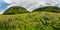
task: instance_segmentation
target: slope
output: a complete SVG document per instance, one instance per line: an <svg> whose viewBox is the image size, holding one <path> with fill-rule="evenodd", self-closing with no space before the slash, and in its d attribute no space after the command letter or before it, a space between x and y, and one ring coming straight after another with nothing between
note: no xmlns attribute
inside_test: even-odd
<svg viewBox="0 0 60 30"><path fill-rule="evenodd" d="M38 8L33 11L33 12L42 11L49 12L60 13L60 8L55 6L48 6L46 7Z"/></svg>
<svg viewBox="0 0 60 30"><path fill-rule="evenodd" d="M11 7L5 11L4 12L3 14L5 15L9 15L16 14L28 13L28 12L25 8L18 6L13 6Z"/></svg>
<svg viewBox="0 0 60 30"><path fill-rule="evenodd" d="M60 30L60 13L47 12L33 12L29 13L22 14L10 15L0 15L0 30Z"/></svg>

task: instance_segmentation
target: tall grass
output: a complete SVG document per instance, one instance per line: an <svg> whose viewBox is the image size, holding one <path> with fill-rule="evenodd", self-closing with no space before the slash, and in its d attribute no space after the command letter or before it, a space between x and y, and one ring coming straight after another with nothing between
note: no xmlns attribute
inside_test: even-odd
<svg viewBox="0 0 60 30"><path fill-rule="evenodd" d="M60 13L56 13L48 12L34 12L30 13L23 14L11 15L1 15L0 18L0 30L60 30Z"/></svg>

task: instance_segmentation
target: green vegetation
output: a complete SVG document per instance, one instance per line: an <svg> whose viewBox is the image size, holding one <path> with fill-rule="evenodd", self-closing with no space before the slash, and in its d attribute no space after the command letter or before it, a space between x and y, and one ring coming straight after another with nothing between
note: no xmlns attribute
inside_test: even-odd
<svg viewBox="0 0 60 30"><path fill-rule="evenodd" d="M60 13L60 8L53 6L46 6L48 7L39 8L33 11L33 12L42 11L51 12Z"/></svg>
<svg viewBox="0 0 60 30"><path fill-rule="evenodd" d="M0 15L0 30L60 30L60 8L52 6L41 8L39 8L35 10L34 11L29 13L30 12L26 11L26 9L16 6L14 6L10 8L3 13L3 15ZM12 15L11 16L11 14L12 14ZM13 16L13 14L14 14L14 15Z"/></svg>
<svg viewBox="0 0 60 30"><path fill-rule="evenodd" d="M14 7L11 7L4 12L3 15L9 15L18 14L29 13L25 8L17 6L12 6ZM60 8L53 6L49 6L47 7L39 8L33 11L34 12L42 11L51 12L60 13Z"/></svg>
<svg viewBox="0 0 60 30"><path fill-rule="evenodd" d="M22 14L12 15L0 15L0 30L60 30L60 13L56 13L48 12L33 12L31 13Z"/></svg>
<svg viewBox="0 0 60 30"><path fill-rule="evenodd" d="M14 6L12 7L11 7L8 9L2 14L7 15L17 14L28 13L28 12L25 8L18 6Z"/></svg>

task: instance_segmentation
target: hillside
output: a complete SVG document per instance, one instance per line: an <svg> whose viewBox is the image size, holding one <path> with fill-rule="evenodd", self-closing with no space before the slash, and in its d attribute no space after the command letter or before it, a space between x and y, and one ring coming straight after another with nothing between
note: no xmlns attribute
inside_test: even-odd
<svg viewBox="0 0 60 30"><path fill-rule="evenodd" d="M36 9L32 12L42 11L49 12L60 13L60 8L59 8L55 6L46 6L48 7L38 8Z"/></svg>
<svg viewBox="0 0 60 30"><path fill-rule="evenodd" d="M11 7L5 11L4 11L3 15L9 15L18 14L29 13L25 8L18 6L15 6ZM48 6L46 7L38 8L31 12L36 12L40 11L49 12L60 13L60 8L53 6Z"/></svg>
<svg viewBox="0 0 60 30"><path fill-rule="evenodd" d="M40 11L42 12L34 12L22 14L10 15L0 15L0 30L60 30L60 13L47 12L46 12Z"/></svg>
<svg viewBox="0 0 60 30"><path fill-rule="evenodd" d="M9 15L16 14L28 13L28 12L25 8L18 6L13 6L11 7L5 11L4 12L3 14L5 15Z"/></svg>

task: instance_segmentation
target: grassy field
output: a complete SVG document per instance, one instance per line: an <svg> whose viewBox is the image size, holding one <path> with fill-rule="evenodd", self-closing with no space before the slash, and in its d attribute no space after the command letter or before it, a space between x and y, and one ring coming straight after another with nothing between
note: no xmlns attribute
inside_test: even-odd
<svg viewBox="0 0 60 30"><path fill-rule="evenodd" d="M0 30L60 30L60 13L47 12L41 12L43 11L39 12L34 12L22 14L10 15L0 15Z"/></svg>

